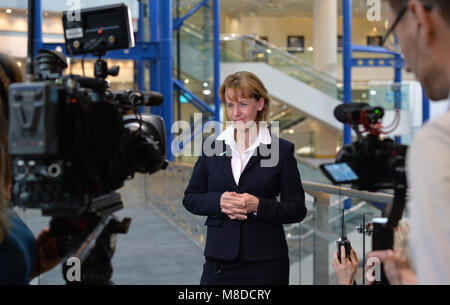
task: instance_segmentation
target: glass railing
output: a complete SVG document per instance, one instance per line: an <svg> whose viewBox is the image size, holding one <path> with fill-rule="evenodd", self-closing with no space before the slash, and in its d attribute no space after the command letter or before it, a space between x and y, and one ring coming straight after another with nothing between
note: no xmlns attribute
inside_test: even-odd
<svg viewBox="0 0 450 305"><path fill-rule="evenodd" d="M353 91L353 101L358 102L364 102L368 103L373 106L380 106L387 110L391 110L396 109L396 105L395 100L397 92L399 92L399 99L400 103L398 108L404 110L409 110L410 108L409 102L410 98L409 93L409 84L403 84L399 85L391 84L374 84L360 83L356 83L352 85ZM340 94L340 99L344 97L341 92Z"/></svg>
<svg viewBox="0 0 450 305"><path fill-rule="evenodd" d="M392 201L392 195L362 192L344 188L339 188L326 184L315 183L307 181L302 174L302 181L306 194L307 217L300 223L284 225L286 237L289 246L290 268L290 284L336 284L337 280L331 262L336 249L336 241L341 235L341 217L343 201L350 197L354 198L351 208L345 211L344 221L345 233L357 254L360 263L356 277L358 284L363 284L363 273L364 259L371 250L371 238L359 232L357 227L364 228L374 217L381 217L382 212L371 204L374 201L378 202L383 209ZM140 183L145 191L146 202L157 208L174 224L189 236L196 243L201 247L204 247L206 235L205 217L191 214L183 206L181 202L192 172L193 166L179 163L171 163L167 170L158 172L151 176L139 175L137 183ZM303 175L304 167L300 166L300 170Z"/></svg>

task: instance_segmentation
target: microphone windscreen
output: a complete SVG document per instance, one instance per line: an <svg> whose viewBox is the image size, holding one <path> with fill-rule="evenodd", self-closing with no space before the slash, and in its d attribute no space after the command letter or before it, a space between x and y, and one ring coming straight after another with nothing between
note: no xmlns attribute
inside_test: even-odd
<svg viewBox="0 0 450 305"><path fill-rule="evenodd" d="M345 124L350 122L349 121L349 117L350 118L349 114L351 114L356 111L360 112L362 108L369 105L367 103L353 102L351 103L344 103L337 106L334 110L334 115L337 120Z"/></svg>

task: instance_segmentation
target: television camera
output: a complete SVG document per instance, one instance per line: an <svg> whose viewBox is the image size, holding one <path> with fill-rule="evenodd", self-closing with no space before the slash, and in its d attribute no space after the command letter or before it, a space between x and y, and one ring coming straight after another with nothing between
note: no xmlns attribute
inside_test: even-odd
<svg viewBox="0 0 450 305"><path fill-rule="evenodd" d="M74 254L82 260L82 283L108 283L112 274L111 260L115 247L115 233L127 233L131 219L126 218L119 222L113 213L124 207L119 194L115 191L123 186L125 180L133 178L135 173L152 174L167 167L165 126L162 118L155 115L141 114L137 108L141 106L157 106L163 102L162 94L155 92L131 90L112 91L106 77L119 75L119 66L108 68L107 62L102 57L110 50L134 47L134 42L130 11L124 3L79 10L79 19L70 11L63 12L62 19L64 30L66 50L70 56L93 54L97 59L94 69L94 77L90 77L63 73L68 66L66 58L62 53L51 50L40 50L34 59L29 46L28 72L33 71L34 82L11 84L9 92L9 152L12 158L14 179L12 191L12 203L20 207L41 209L43 215L51 216L50 232L58 238L58 250L63 258ZM35 15L32 6L29 15ZM33 43L33 37L29 38L29 43ZM67 275L63 265L63 276Z"/></svg>

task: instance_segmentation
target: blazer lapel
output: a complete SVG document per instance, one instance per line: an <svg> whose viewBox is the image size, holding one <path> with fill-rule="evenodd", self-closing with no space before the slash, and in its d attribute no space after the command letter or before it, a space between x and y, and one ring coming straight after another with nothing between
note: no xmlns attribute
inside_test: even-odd
<svg viewBox="0 0 450 305"><path fill-rule="evenodd" d="M219 154L219 159L223 165L224 169L224 174L231 184L233 187L237 188L236 182L235 182L232 170L231 160L232 158L232 152L230 146L225 144L226 143L221 143L224 148L223 152Z"/></svg>
<svg viewBox="0 0 450 305"><path fill-rule="evenodd" d="M246 166L242 172L241 177L253 166L261 159L264 158L268 158L271 156L265 156L263 157L260 152L260 150L261 145L263 145L267 147L268 149L270 146L271 145L262 144L260 144L260 146L258 146L256 151L256 155L253 155L249 160Z"/></svg>

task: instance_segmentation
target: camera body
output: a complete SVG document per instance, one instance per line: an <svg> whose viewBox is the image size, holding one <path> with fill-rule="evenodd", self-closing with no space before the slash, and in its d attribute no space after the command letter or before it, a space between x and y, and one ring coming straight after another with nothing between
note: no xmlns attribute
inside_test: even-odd
<svg viewBox="0 0 450 305"><path fill-rule="evenodd" d="M70 23L67 12L62 15L66 38L73 37L66 41L66 47L70 54L87 54L93 52L100 57L95 66L95 78L61 73L68 67L63 53L49 50L39 50L35 65L35 82L11 84L9 92L9 152L12 158L14 181L12 191L12 203L21 207L41 209L44 215L62 217L74 217L97 210L95 198L110 194L124 185L124 181L133 177L136 172L151 174L166 167L166 139L164 121L160 116L140 114L136 107L159 105L164 101L162 95L156 92L131 90L119 91L109 91L109 82L104 79L109 75L118 75L118 67L108 69L105 61L100 58L107 50L134 46L130 16L126 5L121 4L81 10L79 19ZM116 33L115 44L105 44L112 31ZM81 33L78 42L79 48L74 48L74 33Z"/></svg>
<svg viewBox="0 0 450 305"><path fill-rule="evenodd" d="M336 162L344 162L348 164L358 176L358 180L352 182L352 187L356 189L372 191L394 188L394 180L396 168L404 163L407 146L400 144L389 138L381 139L377 136L373 135L368 136L358 140L349 145L345 145L338 153L336 158Z"/></svg>
<svg viewBox="0 0 450 305"><path fill-rule="evenodd" d="M365 103L348 103L339 105L335 108L334 115L340 121L351 126L359 138L351 144L344 146L338 153L335 160L336 164L340 163L344 163L349 166L354 173L356 177L349 181L344 179L330 179L336 184L351 182L353 188L361 190L376 191L382 189L394 189L399 180L399 172L404 176L404 172L407 146L397 143L393 139L387 138L381 138L382 131L381 120L384 115L384 109L381 107L372 107ZM321 170L328 176L332 178L336 173L329 172L326 166L320 166ZM406 181L406 177L400 179Z"/></svg>
<svg viewBox="0 0 450 305"><path fill-rule="evenodd" d="M130 48L134 46L134 37L130 9L124 4L114 4L80 10L79 15L72 11L63 12L62 20L64 29L67 52L72 56L76 55L99 52L104 52L109 50Z"/></svg>

